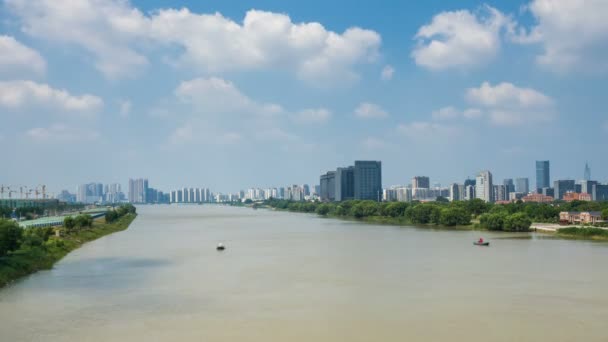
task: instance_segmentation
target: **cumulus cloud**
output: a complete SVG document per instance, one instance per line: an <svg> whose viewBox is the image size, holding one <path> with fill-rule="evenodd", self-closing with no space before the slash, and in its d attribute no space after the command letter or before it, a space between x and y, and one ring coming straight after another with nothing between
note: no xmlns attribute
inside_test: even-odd
<svg viewBox="0 0 608 342"><path fill-rule="evenodd" d="M371 103L367 102L363 102L355 109L354 113L356 117L363 119L379 119L388 117L388 113L382 108L378 105Z"/></svg>
<svg viewBox="0 0 608 342"><path fill-rule="evenodd" d="M210 14L198 14L186 9L160 9L148 15L133 7L127 1L113 0L108 1L86 0L69 2L16 0L6 0L9 10L18 16L25 33L43 39L80 46L94 56L96 68L109 77L119 77L134 73L149 63L145 53L150 49L161 49L173 65L192 68L211 73L239 70L255 70L265 68L280 68L291 71L301 79L319 84L355 80L358 76L354 69L355 65L375 61L381 41L380 35L374 31L353 27L339 33L327 30L319 22L295 23L285 14L253 10L247 12L242 22L237 22L218 13Z"/></svg>
<svg viewBox="0 0 608 342"><path fill-rule="evenodd" d="M253 100L239 90L232 82L216 77L208 78L197 78L187 81L181 82L174 92L178 99L183 102L193 104L198 108L208 114L236 113L255 114L265 116L271 116L284 113L284 109L280 105L272 103L260 103Z"/></svg>
<svg viewBox="0 0 608 342"><path fill-rule="evenodd" d="M387 65L382 69L381 74L381 78L383 81L387 81L392 80L393 76L394 76L395 70L391 65Z"/></svg>
<svg viewBox="0 0 608 342"><path fill-rule="evenodd" d="M452 68L468 68L483 65L495 57L501 46L501 31L505 30L511 30L513 25L512 20L493 7L484 6L477 12L472 12L465 10L442 12L434 16L430 24L422 26L414 37L417 43L411 54L417 65L433 70L440 70Z"/></svg>
<svg viewBox="0 0 608 342"><path fill-rule="evenodd" d="M438 121L445 120L449 120L461 118L472 119L478 118L482 116L482 111L476 108L469 108L462 111L455 108L451 106L448 106L432 112L432 118Z"/></svg>
<svg viewBox="0 0 608 342"><path fill-rule="evenodd" d="M327 122L331 116L331 112L324 108L319 108L317 109L305 109L293 114L291 117L294 122L301 124L318 124Z"/></svg>
<svg viewBox="0 0 608 342"><path fill-rule="evenodd" d="M499 125L520 125L528 123L543 122L547 122L552 120L554 116L553 99L546 95L534 89L528 88L521 88L506 82L501 83L494 86L485 81L480 87L467 89L465 97L467 101L475 105L482 107L488 114L493 123Z"/></svg>
<svg viewBox="0 0 608 342"><path fill-rule="evenodd" d="M49 143L52 142L84 142L97 140L99 137L99 133L93 130L70 126L62 123L53 124L48 127L39 127L30 129L26 133L26 137L31 140L37 142Z"/></svg>
<svg viewBox="0 0 608 342"><path fill-rule="evenodd" d="M536 57L538 64L552 70L561 72L585 70L595 72L599 71L604 72L608 71L608 22L605 17L608 12L608 2L604 0L535 0L525 7L536 19L536 24L528 30L523 29L512 39L516 42L525 44L536 43L541 44L544 52Z"/></svg>
<svg viewBox="0 0 608 342"><path fill-rule="evenodd" d="M18 109L34 105L42 106L57 109L62 111L73 112L83 116L93 116L103 105L102 99L96 96L87 94L78 96L72 95L68 91L61 89L56 89L46 84L37 83L32 81L20 80L16 81L0 81L0 106L12 109Z"/></svg>
<svg viewBox="0 0 608 342"><path fill-rule="evenodd" d="M22 44L10 36L0 35L0 73L11 73L15 71L30 71L37 74L41 74L45 72L46 68L46 63L40 53Z"/></svg>

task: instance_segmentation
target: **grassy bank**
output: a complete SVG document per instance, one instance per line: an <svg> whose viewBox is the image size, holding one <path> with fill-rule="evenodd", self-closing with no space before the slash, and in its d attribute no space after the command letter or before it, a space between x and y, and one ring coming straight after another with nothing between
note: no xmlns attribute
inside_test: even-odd
<svg viewBox="0 0 608 342"><path fill-rule="evenodd" d="M608 241L608 230L599 228L587 227L569 227L558 229L556 234L561 237L567 238L591 240Z"/></svg>
<svg viewBox="0 0 608 342"><path fill-rule="evenodd" d="M80 247L85 243L109 234L127 229L136 216L136 214L130 213L119 218L112 223L94 222L91 228L83 229L76 232L59 237L53 236L43 243L37 246L24 246L0 258L0 288L19 278L41 270L50 269L58 261L70 252Z"/></svg>

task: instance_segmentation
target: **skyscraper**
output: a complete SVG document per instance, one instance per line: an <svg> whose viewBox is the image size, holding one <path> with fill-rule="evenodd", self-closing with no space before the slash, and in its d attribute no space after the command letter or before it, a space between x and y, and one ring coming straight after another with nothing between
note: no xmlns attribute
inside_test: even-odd
<svg viewBox="0 0 608 342"><path fill-rule="evenodd" d="M503 184L505 187L506 192L505 195L505 200L508 200L509 198L510 193L516 192L515 191L515 185L513 179L504 179Z"/></svg>
<svg viewBox="0 0 608 342"><path fill-rule="evenodd" d="M549 187L551 186L550 181L550 161L536 161L536 189L538 194L542 188Z"/></svg>
<svg viewBox="0 0 608 342"><path fill-rule="evenodd" d="M584 176L584 180L589 181L591 180L591 171L589 166L587 162L585 165Z"/></svg>
<svg viewBox="0 0 608 342"><path fill-rule="evenodd" d="M148 180L140 178L141 179L129 179L129 184L128 201L131 203L147 203L148 187Z"/></svg>
<svg viewBox="0 0 608 342"><path fill-rule="evenodd" d="M429 177L423 176L417 176L412 179L412 188L416 189L417 188L429 189L430 187L430 181Z"/></svg>
<svg viewBox="0 0 608 342"><path fill-rule="evenodd" d="M515 181L515 192L526 194L530 193L529 192L529 179L527 178L516 178Z"/></svg>
<svg viewBox="0 0 608 342"><path fill-rule="evenodd" d="M381 161L355 161L354 170L354 198L360 200L372 200L379 201L381 200L382 190Z"/></svg>
<svg viewBox="0 0 608 342"><path fill-rule="evenodd" d="M493 191L492 174L488 171L482 171L477 175L476 179L476 183L475 192L476 198L481 199L486 202L493 202Z"/></svg>
<svg viewBox="0 0 608 342"><path fill-rule="evenodd" d="M343 168L337 168L335 175L335 200L338 201L350 200L354 199L354 187L355 183L354 170L354 166Z"/></svg>
<svg viewBox="0 0 608 342"><path fill-rule="evenodd" d="M336 171L328 171L327 173L320 176L320 197L322 201L335 201L335 189ZM285 198L287 198L287 194L285 194Z"/></svg>
<svg viewBox="0 0 608 342"><path fill-rule="evenodd" d="M556 200L563 199L564 196L566 192L571 191L571 192L575 192L576 188L574 180L556 180L554 183L554 197Z"/></svg>

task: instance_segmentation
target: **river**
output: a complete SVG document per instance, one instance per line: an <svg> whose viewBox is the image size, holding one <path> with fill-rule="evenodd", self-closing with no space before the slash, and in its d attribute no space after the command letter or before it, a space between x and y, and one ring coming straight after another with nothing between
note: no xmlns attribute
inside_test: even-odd
<svg viewBox="0 0 608 342"><path fill-rule="evenodd" d="M186 206L139 206L139 215L128 230L96 240L69 254L52 269L29 276L0 291L0 341L385 341L608 341L608 244L557 239L540 234L482 233L491 243L490 248L471 245L481 232L439 230L375 225L317 217L312 215L232 207ZM222 241L228 249L217 253L215 245Z"/></svg>

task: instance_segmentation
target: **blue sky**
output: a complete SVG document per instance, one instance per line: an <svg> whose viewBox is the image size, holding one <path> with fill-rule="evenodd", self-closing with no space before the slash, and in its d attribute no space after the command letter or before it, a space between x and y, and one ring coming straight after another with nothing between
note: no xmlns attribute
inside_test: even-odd
<svg viewBox="0 0 608 342"><path fill-rule="evenodd" d="M534 175L534 159L551 159L553 178L582 178L585 160L590 162L593 178L608 182L605 152L608 129L605 94L608 77L608 2L567 0L423 2L366 1L353 6L352 2L218 1L115 1L85 0L63 3L52 1L3 0L0 11L0 142L6 149L0 183L20 185L48 184L52 190L73 189L77 184L92 181L125 183L129 177L149 177L151 185L163 189L185 186L206 186L218 191L233 191L252 186L280 186L295 183L317 183L319 173L362 159L383 160L384 185L407 184L413 175L429 175L433 183L460 182L486 168L498 179Z"/></svg>

